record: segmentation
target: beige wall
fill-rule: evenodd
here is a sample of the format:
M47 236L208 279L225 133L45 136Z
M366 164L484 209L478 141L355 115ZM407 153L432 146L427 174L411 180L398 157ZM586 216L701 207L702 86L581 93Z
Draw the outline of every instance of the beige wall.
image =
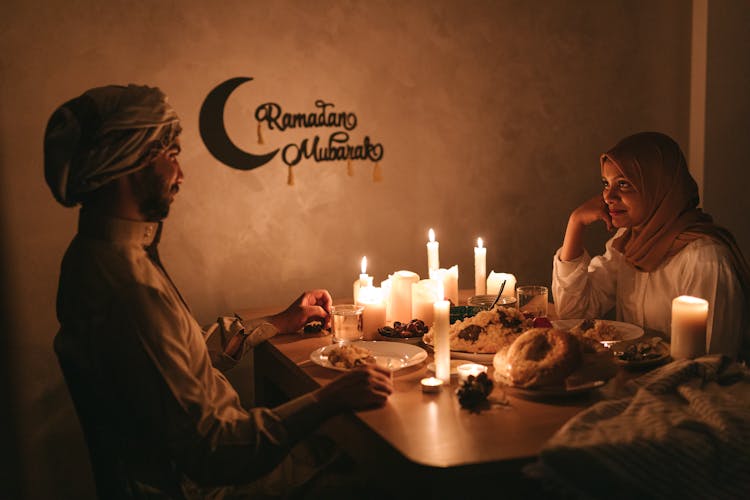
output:
M92 493L83 442L50 345L57 326L54 310L59 261L75 229L77 211L56 206L43 180L41 142L46 121L54 107L91 86L132 82L161 86L184 120L182 163L187 177L165 229L162 251L169 270L201 322L243 306L286 304L305 287L327 287L338 297L349 296L362 254L367 256L377 282L399 268L426 273L425 241L428 227L434 227L441 243L441 263L460 266L462 288L473 286L472 251L477 235L488 245L488 270L514 272L521 283L549 283L552 254L560 243L569 211L598 190L598 154L626 134L647 129L666 131L686 147L689 113L690 3L679 0L643 1L272 1L68 1L4 2L0 24L0 144L3 262L9 364L2 366L18 382L12 404L21 449L18 483L30 498L84 498ZM234 75L255 77L232 95L227 116L230 134L241 147L257 150L252 112L261 102L274 101L296 112L311 110L317 98L356 113L360 121L352 140L368 136L384 145L383 183L372 183L370 164L354 162L355 175L347 178L345 164L304 162L295 168L296 186L286 186L286 169L279 159L251 172L234 171L218 163L206 150L197 131L198 110L209 89ZM265 134L270 147L277 147L316 133ZM600 230L589 239L594 251L605 235Z

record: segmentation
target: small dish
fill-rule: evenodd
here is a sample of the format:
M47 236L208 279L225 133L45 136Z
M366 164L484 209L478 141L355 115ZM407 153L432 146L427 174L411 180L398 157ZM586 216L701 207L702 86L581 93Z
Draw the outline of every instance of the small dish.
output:
M623 367L630 369L640 369L654 367L669 361L671 359L669 346L656 337L643 342L632 343L624 350L613 351L615 363Z

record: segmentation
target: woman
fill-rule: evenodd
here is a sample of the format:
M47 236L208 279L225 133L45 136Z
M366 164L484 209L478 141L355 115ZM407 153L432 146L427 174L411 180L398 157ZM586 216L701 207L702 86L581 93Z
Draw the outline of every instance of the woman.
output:
M684 156L678 144L663 133L645 132L626 137L600 158L603 193L585 202L571 213L563 244L554 257L552 288L560 318L601 317L615 305L617 319L669 335L671 322L671 302L676 296L689 295L704 298L709 302L707 336L709 353L721 353L746 359L750 353L749 324L750 270L730 232L713 224L711 217L697 208L699 201L697 185L689 173ZM599 220L604 221L610 231L617 229L615 236L607 242L605 254L591 259L583 247L582 238L585 227Z

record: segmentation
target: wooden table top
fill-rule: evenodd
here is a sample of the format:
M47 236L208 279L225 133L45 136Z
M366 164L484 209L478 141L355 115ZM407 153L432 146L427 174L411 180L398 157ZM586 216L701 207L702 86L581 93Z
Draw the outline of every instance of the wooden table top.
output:
M423 394L419 380L434 375L427 367L433 358L428 349L428 360L418 365L394 372L394 390L384 408L347 415L332 426L338 430L353 425L355 436L350 435L345 441L355 440L365 433L370 437L367 446L383 445L410 466L431 470L441 470L489 467L509 466L517 472L521 465L534 459L548 440L567 420L600 399L597 391L573 398L541 401L520 398L496 386L491 397L495 399L507 399L509 405L494 405L477 413L462 408L455 393L459 383L455 378L437 394ZM313 351L331 343L330 336L287 334L278 336L257 347L255 355L257 384L264 375L278 387L290 399L328 383L341 373L312 363L309 356Z

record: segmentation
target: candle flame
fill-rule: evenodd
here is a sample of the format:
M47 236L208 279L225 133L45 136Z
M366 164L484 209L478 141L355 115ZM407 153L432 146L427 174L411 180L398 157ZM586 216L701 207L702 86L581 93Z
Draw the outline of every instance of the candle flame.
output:
M430 228L428 233L430 242L434 242L435 240L435 234L433 229L431 228Z
M363 256L361 263L361 274L366 274L367 263L367 259L366 256Z
M480 236L477 240L477 245L479 249L483 248L483 241L481 237Z

